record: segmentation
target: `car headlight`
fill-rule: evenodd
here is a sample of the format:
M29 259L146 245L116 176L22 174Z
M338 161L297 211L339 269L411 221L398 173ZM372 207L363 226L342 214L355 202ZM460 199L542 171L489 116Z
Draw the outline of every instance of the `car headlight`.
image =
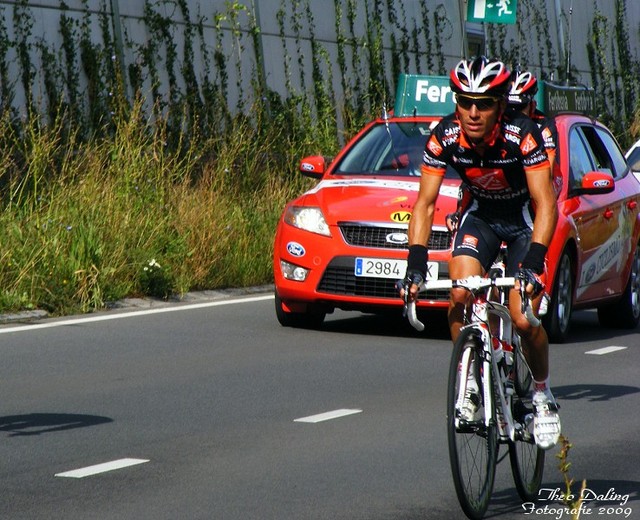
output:
M292 206L287 209L284 219L285 222L295 227L311 232L327 236L331 236L330 229L319 207L308 207Z

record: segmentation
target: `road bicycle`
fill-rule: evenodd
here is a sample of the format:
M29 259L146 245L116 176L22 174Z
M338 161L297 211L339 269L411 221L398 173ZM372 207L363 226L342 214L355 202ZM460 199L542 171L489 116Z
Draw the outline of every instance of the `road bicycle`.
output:
M496 466L508 455L515 485L522 500L529 503L535 500L541 485L546 452L536 446L533 433L533 410L530 399L532 376L521 347L520 339L513 326L507 303L509 289L514 288L517 278L504 276L504 264L497 264L487 277L476 276L457 280L435 280L423 282L419 291L438 289L465 288L473 295L466 307L464 324L454 344L449 373L447 404L447 429L450 463L457 496L461 506L468 518L481 519L487 510L493 489ZM522 311L533 326L540 325L521 284ZM411 324L418 330L424 330L424 324L417 319L415 302L405 302L405 312ZM477 408L471 417L464 410L464 400L476 394ZM478 390L475 394L468 392L474 381ZM501 446L507 446L501 454Z

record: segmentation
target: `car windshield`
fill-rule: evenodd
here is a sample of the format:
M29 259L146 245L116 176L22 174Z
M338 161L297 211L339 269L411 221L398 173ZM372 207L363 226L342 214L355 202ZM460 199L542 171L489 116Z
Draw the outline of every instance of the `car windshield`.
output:
M382 123L375 125L352 146L337 166L333 173L340 175L374 174L379 175L419 176L422 157L426 142L431 133L431 127L436 123L430 122L389 122L388 124Z

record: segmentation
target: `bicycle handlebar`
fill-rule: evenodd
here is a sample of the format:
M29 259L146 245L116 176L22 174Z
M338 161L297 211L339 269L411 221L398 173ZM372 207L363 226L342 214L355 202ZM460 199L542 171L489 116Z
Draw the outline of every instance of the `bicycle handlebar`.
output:
M459 288L458 287L467 289L472 292L476 292L487 287L514 287L517 278L513 277L509 277L491 278L479 276L473 276L462 279L452 280L453 279L431 280L427 280L420 285L419 292L427 290ZM408 301L406 291L405 293L405 313L410 323L416 330L421 331L425 330L425 326L417 317L416 304L416 300ZM534 327L540 326L540 321L535 315L531 303L531 299L524 296L524 286L522 283L520 288L523 305L523 313L530 324Z

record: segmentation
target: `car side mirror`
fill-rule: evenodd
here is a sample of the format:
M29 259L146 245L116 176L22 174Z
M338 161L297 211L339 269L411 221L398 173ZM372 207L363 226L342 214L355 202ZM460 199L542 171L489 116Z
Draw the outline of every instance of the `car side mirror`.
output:
M593 171L585 174L582 178L581 184L577 189L573 190L574 194L579 195L588 194L590 195L605 194L612 192L615 187L615 181L610 173Z
M304 158L300 161L299 168L300 172L305 176L316 178L320 178L325 173L326 169L326 160L324 156L309 156Z

